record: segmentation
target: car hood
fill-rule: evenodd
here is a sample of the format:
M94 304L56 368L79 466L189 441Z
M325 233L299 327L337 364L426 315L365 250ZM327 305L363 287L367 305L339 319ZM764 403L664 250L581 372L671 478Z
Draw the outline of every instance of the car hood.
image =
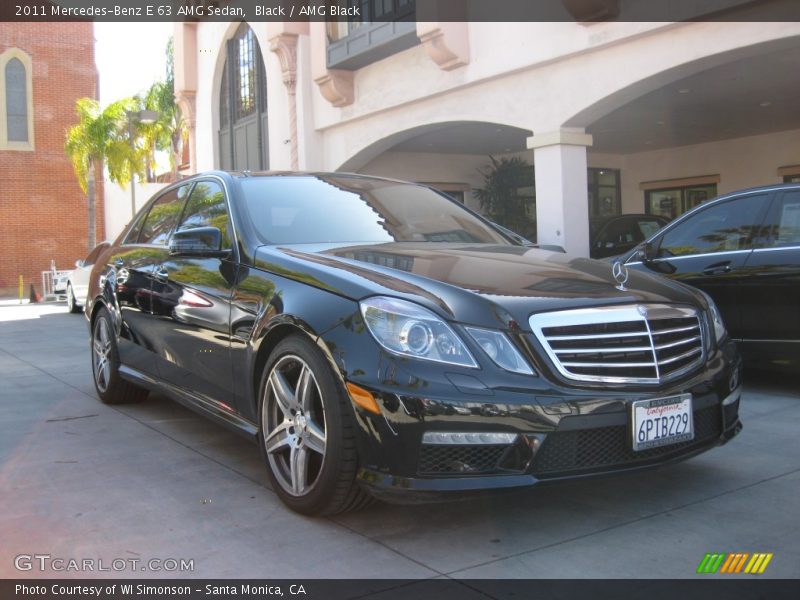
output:
M524 246L427 242L404 242L377 244L306 244L258 247L255 254L256 266L355 300L374 295L389 295L418 302L448 318L464 323L490 327L505 327L513 320L523 329L528 329L528 317L533 313L572 308L643 302L663 302L699 305L696 293L676 282L631 270L624 288L620 290L609 263Z

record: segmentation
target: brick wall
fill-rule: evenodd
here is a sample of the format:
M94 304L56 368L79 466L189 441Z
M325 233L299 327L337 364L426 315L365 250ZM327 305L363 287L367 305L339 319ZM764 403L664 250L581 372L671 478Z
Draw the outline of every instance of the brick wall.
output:
M0 150L0 274L0 296L16 295L19 275L24 275L26 296L31 282L41 291L41 270L48 270L53 259L59 269L71 268L75 261L88 253L88 226L86 197L80 189L64 150L65 131L77 121L74 109L76 98L96 97L98 76L94 60L94 36L92 23L0 23L0 54L10 47L19 48L31 56L33 67L32 77L35 151L16 151ZM97 174L96 211L97 242L104 240L103 192L100 170Z

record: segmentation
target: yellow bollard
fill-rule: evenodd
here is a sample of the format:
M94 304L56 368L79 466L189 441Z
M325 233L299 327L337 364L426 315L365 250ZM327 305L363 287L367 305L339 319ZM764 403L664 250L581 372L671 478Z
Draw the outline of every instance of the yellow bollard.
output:
M24 287L23 280L23 276L19 274L19 303L21 304L23 303Z

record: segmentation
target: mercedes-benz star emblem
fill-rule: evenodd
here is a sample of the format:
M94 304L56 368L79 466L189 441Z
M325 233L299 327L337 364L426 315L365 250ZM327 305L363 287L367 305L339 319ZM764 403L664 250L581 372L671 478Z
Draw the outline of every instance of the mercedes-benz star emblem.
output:
M615 288L621 291L627 291L624 284L628 281L629 275L628 270L624 263L620 261L614 261L612 268L612 274L614 278L618 284Z

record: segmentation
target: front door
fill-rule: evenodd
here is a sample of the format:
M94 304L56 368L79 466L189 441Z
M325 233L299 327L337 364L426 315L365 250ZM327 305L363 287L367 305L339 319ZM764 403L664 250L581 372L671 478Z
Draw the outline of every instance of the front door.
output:
M770 209L762 231L761 243L749 257L744 269L741 285L742 335L742 350L750 359L782 364L787 367L800 365L800 189L778 192Z
M739 338L742 334L742 317L740 308L739 285L743 268L753 249L753 241L763 220L770 196L766 192L735 197L716 203L691 214L666 229L655 241L654 248L657 256L654 260L644 263L644 267L656 273L667 276L705 291L713 298L732 337Z
M191 192L181 219L177 227L177 231L205 227L216 227L222 232L223 249L231 251L222 257L193 257L166 254L154 275L152 300L158 339L157 360L160 377L168 383L179 387L205 399L221 403L233 410L235 406L232 382L230 354L230 303L237 270L229 213L223 187L218 180L198 180Z

